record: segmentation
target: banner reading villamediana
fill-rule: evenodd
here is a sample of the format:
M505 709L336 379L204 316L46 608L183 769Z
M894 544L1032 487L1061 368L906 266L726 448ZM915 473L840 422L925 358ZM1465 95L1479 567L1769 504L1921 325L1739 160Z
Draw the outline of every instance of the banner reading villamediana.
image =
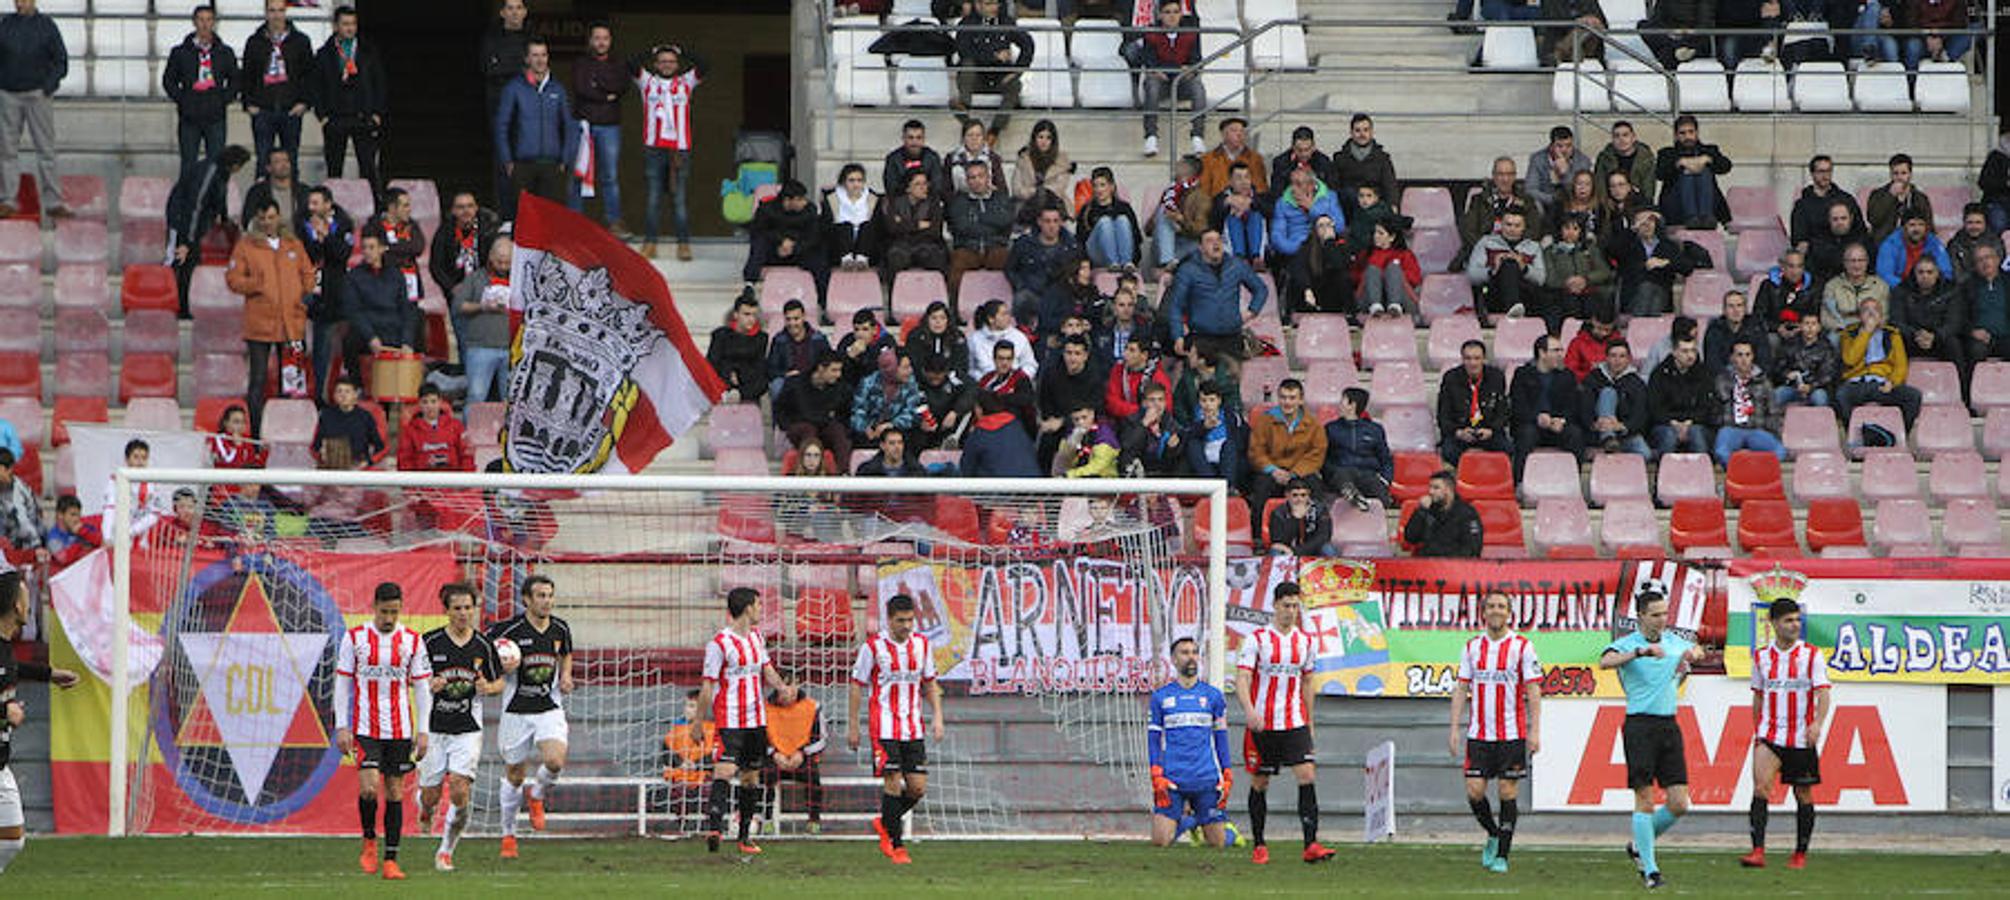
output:
M2010 572L2010 559L1940 559L1794 560L1790 565L1752 560L1733 560L1729 588L1729 633L1725 654L1726 672L1735 677L1749 676L1752 647L1770 639L1764 611L1774 599L1794 599L1803 606L1806 640L1829 652L1831 681L2010 685Z

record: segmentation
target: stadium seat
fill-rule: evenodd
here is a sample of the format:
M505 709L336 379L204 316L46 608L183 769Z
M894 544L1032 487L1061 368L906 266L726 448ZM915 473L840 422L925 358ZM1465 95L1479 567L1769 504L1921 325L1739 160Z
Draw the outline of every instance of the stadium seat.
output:
M1934 112L1967 114L1972 102L1969 70L1966 63L1955 61L1943 62L1921 61L1914 90L1919 112L1928 113Z
M219 313L243 314L244 298L228 288L226 266L201 265L195 268L191 274L189 292L191 314L198 317Z
M127 312L143 309L165 310L171 312L179 311L178 290L173 270L162 264L131 264L124 268L121 283L121 306Z
M1792 87L1795 106L1800 112L1848 112L1853 108L1848 77L1841 62L1802 62L1795 67Z
M1856 108L1862 112L1912 112L1914 106L1908 81L1908 74L1904 65L1894 62L1878 62L1855 72L1853 90Z
M65 204L76 219L104 222L107 217L109 205L105 181L100 175L67 174L59 176Z
M175 357L169 354L128 352L123 356L119 378L119 398L122 405L137 397L175 398L178 386ZM62 386L59 363L59 391Z
M1739 450L1733 453L1725 472L1725 498L1731 506L1738 506L1751 499L1785 499L1781 465L1777 457L1767 451Z
M167 229L165 222L159 219L126 219L121 222L120 245L120 263L161 264L166 258Z
M0 307L0 352L40 354L42 347L41 318L38 310L18 307ZM62 340L59 331L59 346Z
M1217 32L1203 32L1200 37L1202 60L1212 60L1203 65L1202 83L1204 94L1216 108L1226 110L1241 110L1251 105L1251 86L1249 62L1246 43L1231 35Z
M717 519L717 530L720 535L732 541L760 544L772 544L776 542L776 530L772 510L765 497L754 497L743 494L730 494L720 498Z
M1862 456L1861 491L1865 500L1872 501L1895 498L1913 499L1922 496L1916 470L1916 464L1911 454L1902 449L1882 448L1871 450Z
M52 417L51 446L59 447L69 444L70 436L68 427L70 423L99 424L109 423L109 405L104 394L93 396L56 396Z
M1428 323L1433 324L1441 320L1455 317L1474 318L1475 303L1470 282L1465 275L1457 273L1432 273L1426 275L1418 290L1418 308L1420 316Z
M469 442L477 445L499 443L499 436L507 418L507 404L502 402L467 403L464 412L464 431Z
M1388 531L1388 513L1381 501L1370 499L1366 511L1356 509L1350 502L1335 500L1330 511L1332 526L1330 540L1341 556L1351 558L1373 558L1393 555L1394 546Z
M1982 432L1982 445L1988 458L2001 461L2010 451L2010 407L1997 407L1991 409L1985 414Z
M1511 378L1520 365L1533 359L1533 347L1535 339L1547 333L1547 325L1543 319L1535 317L1499 317L1494 319L1492 355L1493 361Z
M317 426L318 415L313 401L299 398L274 398L267 401L263 407L260 438L269 443L293 443L305 445L311 442ZM212 428L220 419L197 423L205 428Z
M1448 227L1418 227L1411 233L1409 246L1418 259L1421 270L1427 274L1447 272L1462 247L1462 242L1455 228Z
M1968 547L1984 547L2000 552L2003 546L2002 525L1998 510L1993 501L1987 498L1962 498L1948 502L1943 512L1941 527L1943 540L1950 550L1958 554ZM1877 525L1883 524L1884 510L1880 506ZM1922 507L1920 513L1922 520L1927 515Z
M1996 360L1976 362L1971 375L1971 400L1978 409L1986 412L1992 409L2010 407L2010 361Z
M1913 434L1913 443L1918 456L1930 458L1943 453L1974 451L1975 443L1972 421L1967 407L1957 402L1953 403L1924 405L1915 423Z
M1353 353L1350 329L1345 315L1308 313L1295 316L1296 331L1294 351L1295 359L1301 364L1316 361L1345 360L1352 369Z
M112 389L112 378L109 357L103 354L78 353L58 357L55 375L55 391L58 396L85 397L109 397Z
M1944 504L1953 499L1970 498L1986 498L1991 496L1985 462L1980 454L1972 450L1944 451L1933 458L1928 477L1928 491L1937 504Z
M1727 252L1727 244L1723 231L1716 229L1705 229L1699 230L1671 227L1668 232L1670 237L1693 243L1703 248L1708 254L1715 268L1700 269L1694 274L1720 274L1729 266L1730 258ZM1724 283L1724 289L1728 290L1731 286L1727 277Z
M1394 478L1390 488L1393 499L1400 503L1419 498L1427 492L1429 478L1446 467L1436 452L1414 451L1397 451L1393 453Z
M762 269L760 287L758 292L761 310L764 316L781 317L787 301L793 299L802 301L814 325L817 312L817 295L814 279L806 270L790 267L767 267Z
M54 287L55 304L58 309L71 308L104 311L111 296L109 289L106 268L102 265L86 265L60 265L56 273ZM32 295L39 306L39 283Z
M172 358L179 355L179 327L174 313L158 310L137 310L125 316L122 324L123 352L128 354L139 353L164 354ZM92 315L102 320L102 314L86 313L87 319ZM241 347L241 330L237 336Z
M1825 406L1795 405L1785 409L1782 433L1784 445L1795 458L1807 452L1840 452L1834 409Z
M1411 218L1415 229L1432 228L1454 228L1457 223L1450 191L1443 187L1410 186L1402 190L1400 207L1402 214Z
M1284 357L1260 357L1244 361L1240 376L1240 389L1243 408L1252 412L1273 402L1275 390L1279 382L1292 376Z
M1442 371L1460 365L1462 354L1462 345L1469 341L1479 341L1483 337L1478 319L1470 315L1454 315L1436 319L1430 323L1427 335L1427 358L1432 371Z
M1788 233L1775 227L1751 229L1740 234L1738 246L1731 264L1732 271L1741 279L1748 279L1768 273L1788 247ZM1748 293L1748 306L1752 295Z
M1354 370L1351 358L1310 362L1302 375L1306 402L1322 409L1322 415L1327 411L1335 412L1345 390L1358 385L1358 373Z
M1630 57L1607 59L1612 75L1612 101L1614 110L1620 114L1645 112L1654 113L1669 111L1672 106L1668 81L1662 73L1654 71L1645 63Z
M958 495L936 495L929 525L955 539L970 544L978 543L981 539L978 509L974 501L967 497Z
M886 308L881 282L877 273L869 271L838 271L830 274L826 303L830 318L837 328L849 329L854 314L860 310L871 310L883 324L886 318Z
M54 243L56 261L60 264L74 263L104 265L109 259L109 240L105 223L100 220L73 218L58 220ZM36 253L39 259L39 246ZM39 245L39 233L36 240Z
M110 324L103 312L93 309L57 309L54 336L58 356L71 353L110 353ZM6 324L15 310L0 310L0 350L14 350L18 351L39 350L40 329L39 320L31 320L24 331L15 331L16 325ZM18 337L24 337L33 342L34 346L7 345ZM33 312L19 311L33 317Z
M992 300L1012 301L1013 293L1010 284L1002 271L972 269L962 273L957 296L957 307L966 317L975 312L983 303Z
M1721 317L1723 313L1723 295L1734 288L1731 276L1724 271L1712 269L1697 271L1687 277L1684 283L1680 308L1683 314L1701 321Z
M1781 217L1781 206L1777 190L1771 185L1759 186L1733 186L1723 189L1732 217L1726 227L1732 232L1742 235L1749 231L1775 230L1784 231L1785 227ZM1685 90L1685 106L1688 95Z
M1961 404L1959 373L1954 363L1935 359L1915 359L1909 360L1905 383L1921 392L1923 409L1930 409L1937 404ZM1967 415L1964 408L1963 417Z
M1643 457L1630 453L1604 453L1593 458L1590 476L1590 497L1594 505L1609 506L1617 501L1634 500L1650 501L1649 483L1646 473L1646 463Z
M1239 498L1230 498L1225 508L1228 531L1226 542L1233 551L1238 548L1247 553L1252 545L1252 535L1248 505ZM1204 497L1194 507L1192 533L1197 548L1204 551L1211 539L1212 498Z
M42 306L41 276L39 266L26 263L0 264L0 307L21 309L39 312Z
M1862 425L1873 423L1883 426L1899 439L1899 448L1903 448L1906 431L1901 412L1897 407L1867 405L1858 407L1852 411L1846 437L1850 451L1854 457L1862 458L1868 449L1861 445Z
M1475 450L1461 454L1457 469L1457 490L1460 497L1469 501L1486 500L1514 500L1516 492L1511 458L1504 452Z
M223 312L212 311L196 313L194 326L191 330L193 351L197 354L226 354L243 352L243 327L244 315L241 307Z
M1795 500L1803 504L1815 498L1832 497L1855 497L1850 481L1850 469L1848 461L1838 452L1810 452L1795 459L1792 488Z
M1656 481L1656 496L1662 505L1671 505L1681 500L1695 498L1717 498L1718 494L1712 461L1706 453L1669 453L1660 458Z
M1819 553L1832 546L1863 546L1865 542L1864 526L1861 507L1852 499L1840 498L1825 498L1811 501L1808 506L1806 537L1807 546L1810 551ZM1743 518L1741 514L1741 539L1743 532Z
M0 263L23 263L39 267L43 253L41 228L37 222L18 219L0 220Z
M1283 24L1254 32L1250 45L1251 62L1256 69L1267 71L1308 69L1310 63L1304 27L1296 24ZM1286 22L1298 19L1297 0L1245 0L1244 21L1249 28L1256 29L1270 22Z
M233 407L243 408L245 404L241 397L200 397L195 408L193 430L214 433L219 430L224 411ZM269 400L266 415L270 415Z
M761 410L758 404L741 403L737 404L724 404L713 407L708 417L707 444L715 450L725 448L747 448L764 449L766 428L762 420Z
M1629 346L1633 349L1637 360L1669 334L1672 327L1672 316L1637 316L1629 320L1626 330L1626 336Z
M726 448L715 452L712 471L714 475L727 476L765 476L770 474L767 460L764 452L754 448Z
M947 106L953 95L946 61L943 57L927 56L905 56L900 58L894 72L893 88L895 103L903 107L934 107Z
M1361 367L1372 370L1385 363L1409 363L1414 365L1417 359L1417 342L1414 323L1406 316L1372 318L1364 324L1360 338Z
M931 270L910 270L897 273L892 286L891 299L892 315L895 321L903 321L910 317L920 317L932 303L948 299L946 283L942 274Z
M1413 362L1399 362L1391 361L1377 368L1372 374L1370 382L1370 401L1371 411L1378 411L1401 405L1421 405L1425 403L1430 389L1420 368Z
M1722 64L1716 60L1700 58L1680 63L1675 74L1683 112L1728 112L1732 107L1728 76Z
M1078 101L1083 108L1106 109L1127 109L1135 106L1135 86L1129 66L1119 52L1123 37L1116 21L1084 18L1075 22L1070 56L1079 69L1078 84Z
M1487 558L1525 558L1528 554L1519 505L1511 499L1501 500L1480 499L1472 502L1482 523L1483 535L1483 556Z
M1603 64L1596 60L1586 60L1578 63L1565 62L1559 65L1552 79L1552 104L1560 113L1577 111L1603 113L1612 109L1612 101Z
M1533 543L1538 555L1549 558L1595 558L1596 546L1592 531L1589 513L1580 497L1553 497L1541 500L1536 507L1533 528Z
M1627 499L1616 501L1604 509L1601 520L1600 537L1608 552L1617 558L1626 559L1650 558L1664 556L1661 537L1663 530L1658 521L1652 504L1644 499ZM1721 518L1721 507L1717 513Z
M180 407L177 401L170 397L135 397L127 403L124 424L128 428L139 430L162 431L182 431Z
M1679 500L1674 504L1670 514L1668 531L1671 544L1678 553L1683 553L1692 548L1726 546L1730 544L1723 506L1714 497ZM1788 528L1791 534L1791 516L1789 515Z
M1025 27L1033 40L1035 49L1029 65L1021 75L1021 100L1026 106L1045 108L1069 108L1075 105L1072 76L1065 48L1065 36L1058 27ZM1025 25L1034 24L1030 19Z
M1415 403L1376 408L1375 414L1382 422L1391 450L1395 452L1408 451L1433 451L1437 442L1436 424L1432 411L1424 405Z
M1933 543L1933 531L1928 509L1922 501L1914 499L1889 499L1878 502L1870 534L1875 546L1889 554L1901 547L1931 547ZM1811 506L1809 521L1809 539L1812 547L1814 540L1814 512ZM1858 518L1857 526L1861 534L1861 509L1853 504L1849 506ZM1848 501L1829 501L1843 504Z
M1538 504L1545 500L1567 498L1583 503L1583 494L1579 474L1579 462L1570 453L1544 449L1530 453L1525 461L1523 473L1518 483L1520 497L1525 504ZM1461 473L1466 459L1472 454L1461 457Z
M173 178L166 177L126 175L121 178L118 204L121 220L151 220L164 221L168 199L172 191Z
M884 57L876 54L863 54L838 60L834 67L833 86L838 103L843 105L876 107L892 105L892 95L888 82L889 74Z
M1797 551L1800 545L1795 535L1792 508L1783 500L1752 500L1740 509L1737 531L1738 546L1746 553L1757 553L1765 549L1792 548ZM1844 502L1848 501L1815 501L1819 503Z
M795 627L797 640L811 644L828 646L848 643L854 638L854 617L852 607L852 596L848 588L810 587L799 590L795 608Z
M11 425L24 446L40 445L48 441L47 415L38 396L33 398L18 396L0 396L0 420L4 420Z
M194 365L196 397L243 397L247 385L248 365L243 352L234 354L216 353L204 353L197 356Z
M1785 73L1777 63L1771 63L1754 57L1743 61L1737 67L1733 76L1733 104L1740 112L1792 112L1790 85Z
M374 216L376 209L375 195L371 185L367 180L359 177L329 178L323 183L333 195L338 206L349 212L356 221L361 223Z
M0 396L31 397L39 402L42 394L42 383L39 351L30 353L14 352L0 353Z

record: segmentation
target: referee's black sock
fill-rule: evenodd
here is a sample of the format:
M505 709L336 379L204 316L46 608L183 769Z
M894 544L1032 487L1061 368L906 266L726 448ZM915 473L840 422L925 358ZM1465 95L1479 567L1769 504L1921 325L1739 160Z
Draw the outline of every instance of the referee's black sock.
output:
M1763 849L1765 845L1769 811L1767 797L1755 794L1750 801L1748 818L1752 848Z
M761 803L762 791L761 786L741 784L737 791L738 813L738 839L743 842L748 841L752 820Z
M403 826L403 805L400 799L387 799L384 804L384 822L385 842L383 857L386 861L397 859Z
M1497 853L1502 859L1508 856L1518 821L1518 799L1510 798L1501 798L1500 805L1499 839Z
M377 824L378 802L375 797L358 797L358 809L361 826L361 832L363 840L374 840L377 835Z
M1483 795L1477 798L1469 798L1469 805L1476 819L1485 831L1489 837L1498 837L1500 833L1499 827L1496 823L1490 803L1487 797Z
M711 783L706 803L706 811L708 830L714 832L723 831L726 812L728 807L730 786L727 780L715 779Z
M1317 797L1316 784L1299 784L1298 791L1298 815L1300 819L1303 843L1308 846L1317 842L1320 815Z
M1264 832L1267 813L1267 794L1262 790L1252 786L1248 795L1248 810L1250 818L1252 839L1255 846L1265 846Z
M1805 853L1809 848L1816 818L1816 807L1812 802L1797 804L1796 815L1796 853Z
M903 846L903 815L907 805L904 795L881 793L881 823L887 834L892 846L897 847Z

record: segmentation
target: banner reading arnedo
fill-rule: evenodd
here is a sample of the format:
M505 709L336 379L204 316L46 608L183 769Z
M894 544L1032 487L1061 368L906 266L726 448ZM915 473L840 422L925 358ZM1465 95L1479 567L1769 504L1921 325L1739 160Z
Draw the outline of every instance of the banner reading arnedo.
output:
M1803 606L1806 640L1830 653L1829 679L1841 682L1976 684L2010 685L2010 571L2010 559L1940 559L1795 560L1787 564L1749 560L1732 561L1728 588L1729 630L1725 655L1726 672L1735 677L1749 677L1752 648L1771 639L1765 612L1776 599L1794 599Z

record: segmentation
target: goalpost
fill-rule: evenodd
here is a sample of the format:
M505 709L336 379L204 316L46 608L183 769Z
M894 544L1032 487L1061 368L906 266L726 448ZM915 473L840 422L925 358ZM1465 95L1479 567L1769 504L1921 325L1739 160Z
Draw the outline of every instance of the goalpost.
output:
M564 700L572 730L568 766L549 805L554 833L686 835L702 829L702 763L669 735L698 679L703 643L724 624L723 592L744 585L763 595L761 628L778 665L823 707L822 821L828 834L864 833L877 808L868 737L856 753L847 746L846 697L856 643L877 630L885 598L901 592L916 596L945 686L949 739L929 745L930 791L912 826L920 836L971 837L1136 833L1148 807L1144 695L1171 675L1167 646L1178 636L1200 641L1207 679L1227 688L1228 520L1225 482L1175 479L1049 480L546 475L351 471L119 469L110 521L112 611L109 833L347 833L354 828L353 771L333 748L332 663L340 630L366 618L377 581L405 586L405 621L422 632L444 623L436 589L451 580L475 585L483 628L517 614L516 586L531 572L551 576L576 642L576 690ZM784 776L762 816L765 828L804 834L811 794ZM476 831L495 832L499 763L490 737L475 785ZM485 730L494 731L499 702L485 701Z

